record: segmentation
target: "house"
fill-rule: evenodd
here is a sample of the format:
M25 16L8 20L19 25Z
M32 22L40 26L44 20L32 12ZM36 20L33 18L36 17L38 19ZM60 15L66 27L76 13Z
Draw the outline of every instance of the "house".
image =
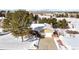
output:
M51 25L45 23L43 24L31 24L31 26L30 26L32 29L33 30L40 32L43 30L43 35L44 33L45 37L51 37L52 34L54 30L53 29L51 26Z

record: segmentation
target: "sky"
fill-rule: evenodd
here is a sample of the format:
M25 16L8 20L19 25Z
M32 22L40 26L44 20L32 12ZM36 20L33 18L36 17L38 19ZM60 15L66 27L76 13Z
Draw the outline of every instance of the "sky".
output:
M64 10L78 10L79 8L78 9L79 3L79 1L77 0L0 0L0 9L13 9L11 10L16 9L23 9L34 10L47 9L51 9Z

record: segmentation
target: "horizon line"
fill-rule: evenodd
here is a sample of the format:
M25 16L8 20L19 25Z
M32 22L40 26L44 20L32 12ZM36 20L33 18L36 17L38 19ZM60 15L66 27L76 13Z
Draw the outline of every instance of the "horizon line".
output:
M0 9L1 10L22 10L33 11L79 11L79 9L23 9L20 8L16 9Z

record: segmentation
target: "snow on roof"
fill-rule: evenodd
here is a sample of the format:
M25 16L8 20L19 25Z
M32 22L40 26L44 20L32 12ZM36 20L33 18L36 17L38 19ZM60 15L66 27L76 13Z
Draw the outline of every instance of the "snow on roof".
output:
M50 24L45 23L43 24L31 24L31 26L29 26L33 29L31 30L35 30L39 32L44 29L48 29L53 31L53 29Z
M31 26L29 26L33 29L37 27L42 27L46 25L42 24L31 24Z

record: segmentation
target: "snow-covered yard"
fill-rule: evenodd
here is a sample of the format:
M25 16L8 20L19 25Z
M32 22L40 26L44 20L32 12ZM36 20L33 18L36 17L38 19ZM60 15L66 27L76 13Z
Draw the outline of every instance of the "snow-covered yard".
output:
M75 49L79 50L79 34L69 34L65 33L64 38L65 42L73 48L71 49L77 50Z
M21 42L21 39L20 38L16 38L10 34L8 34L6 35L0 36L0 49L11 49L9 50L14 49L27 49L25 50L30 49L36 49L36 47L34 47L34 43L38 42L38 40L30 42L26 41L25 42Z
M66 43L67 44L71 46L72 48L72 49L76 50L77 48L79 51L79 34L71 34L71 35L65 32L65 30L61 33L64 33L64 39ZM57 18L57 20L60 20L65 19L70 22L71 22L69 25L70 27L71 28L67 30L78 31L79 33L79 18ZM73 27L75 28L72 28Z

